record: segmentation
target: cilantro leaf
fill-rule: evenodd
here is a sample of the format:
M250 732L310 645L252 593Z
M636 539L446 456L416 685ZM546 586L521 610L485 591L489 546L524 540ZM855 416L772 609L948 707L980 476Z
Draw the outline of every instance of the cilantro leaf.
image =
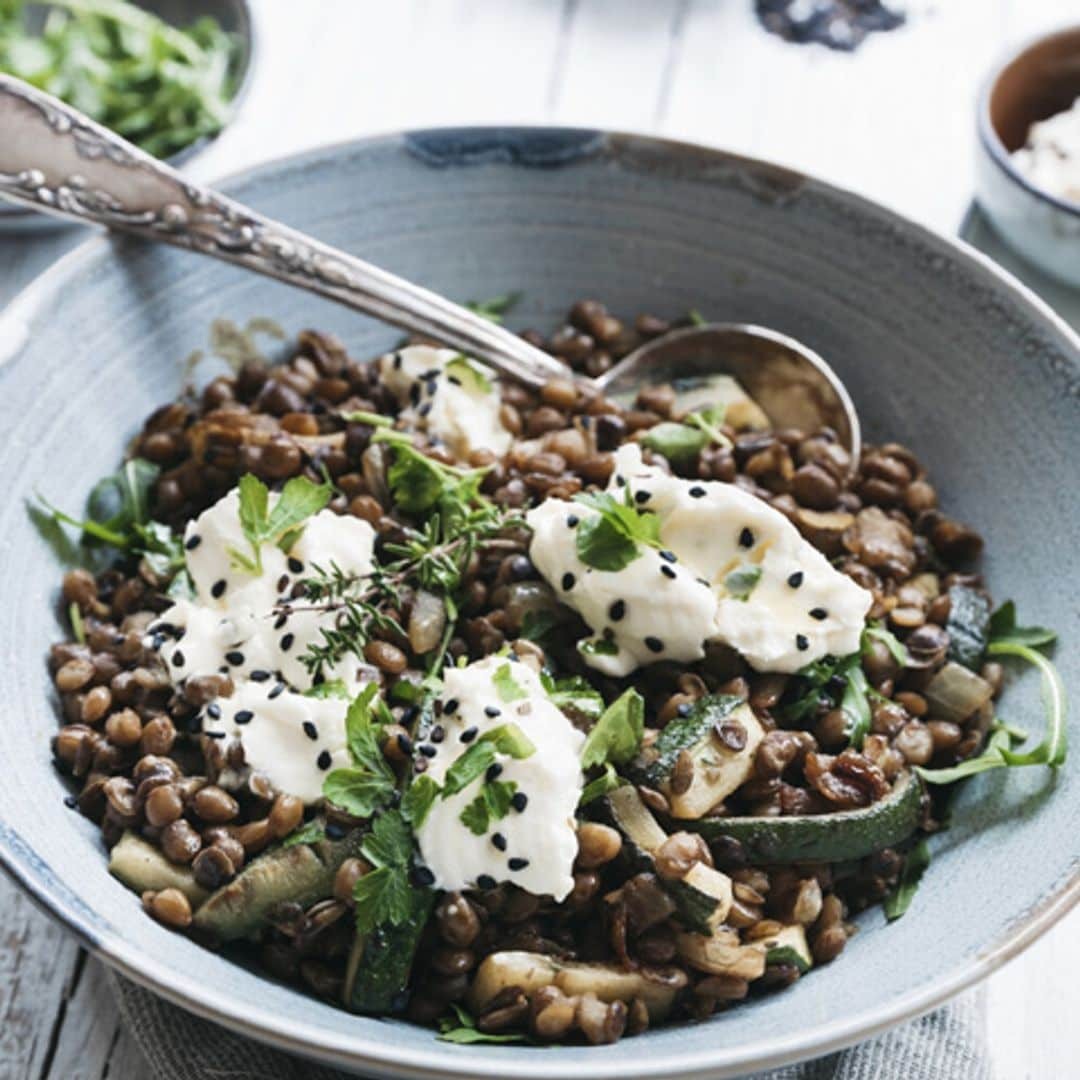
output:
M445 776L442 795L446 798L463 790L487 770L495 761L497 753L502 753L517 759L528 758L536 748L515 723L500 725L485 732L461 755L451 764Z
M486 781L482 786L480 792L462 811L459 818L474 835L482 835L487 832L492 822L505 818L509 812L513 796L517 790L517 785L514 781Z
M401 808L402 815L416 830L422 826L440 790L438 783L429 775L421 774L414 777L402 797Z
M1016 623L1015 603L1011 600L1005 602L990 616L990 642L1016 644L1034 648L1049 645L1056 641L1057 635L1055 631L1042 627L1019 627Z
M727 574L724 580L724 585L729 595L736 600L747 601L763 575L762 567L758 565L743 565Z
M526 698L528 694L514 678L511 665L509 661L496 669L492 679L501 702L508 703Z
M575 501L597 512L597 516L590 516L581 521L576 530L575 543L578 556L587 566L606 571L620 571L640 556L640 544L659 548L660 519L654 513L637 510L628 487L622 500L607 492L591 492L575 496Z
M473 835L482 836L487 832L489 823L489 814L481 794L465 805L458 818Z
M250 555L231 548L229 553L235 564L253 574L262 574L262 544L269 543L283 545L286 550L298 539L300 529L305 521L323 509L329 502L334 487L329 482L319 485L302 476L292 478L285 485L272 510L269 509L269 491L266 485L252 474L245 474L238 483L238 514L241 528L251 550Z
M603 713L587 736L581 755L582 767L586 769L610 762L616 765L624 764L636 754L640 746L644 728L644 700L638 692L631 688L626 691Z
M917 890L921 879L931 860L929 848L926 840L922 838L907 854L896 889L883 901L883 910L887 920L892 921L902 916L908 909Z

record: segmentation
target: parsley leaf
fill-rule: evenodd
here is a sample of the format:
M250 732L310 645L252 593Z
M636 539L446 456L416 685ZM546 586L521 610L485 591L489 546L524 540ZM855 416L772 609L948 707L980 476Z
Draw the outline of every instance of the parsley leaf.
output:
M600 717L587 736L581 755L581 766L586 769L610 762L616 765L624 764L636 754L640 746L644 728L644 700L638 692L631 688L624 692Z
M605 707L603 698L591 685L587 680L580 676L573 676L556 679L545 671L540 674L541 683L549 698L560 710L580 718L594 721L600 717Z
M231 548L229 553L236 565L254 574L262 574L261 548L264 543L274 543L287 550L295 543L304 522L324 508L329 502L333 489L329 482L318 485L302 476L292 478L285 485L272 510L269 509L269 491L266 485L252 474L245 474L238 483L239 502L238 513L241 528L251 548L251 556Z
M422 826L440 790L438 783L429 775L421 774L414 776L402 798L401 807L402 816L417 830Z
M451 1003L450 1007L457 1018L446 1016L439 1021L440 1030L439 1039L457 1044L487 1043L498 1044L502 1043L529 1042L527 1036L522 1033L497 1034L481 1032L477 1029L475 1019L459 1004Z
M1007 643L1032 647L1041 647L1054 643L1058 637L1055 631L1041 627L1017 627L1015 605L1013 601L1007 601L990 616L990 642Z
M892 921L900 917L907 911L918 888L921 879L931 860L929 848L926 840L922 838L907 854L896 889L883 901L883 910L887 920Z
M311 687L304 692L303 696L322 700L339 698L346 699L350 696L345 683L340 679L332 679Z
M375 868L357 880L354 889L357 933L366 935L380 925L402 925L413 914L415 890L408 877L413 847L412 834L401 813L389 809L374 820L371 831L362 844L361 851Z
M353 765L347 768L337 769L328 774L323 785L323 795L333 804L358 817L370 817L394 795L396 778L379 745L378 738L379 725L374 723L372 704L378 693L378 684L371 683L350 703L345 720L347 744Z
M628 486L621 501L609 492L591 492L575 496L575 501L597 512L597 516L591 516L581 521L576 530L575 543L578 556L585 563L593 568L608 571L620 571L640 555L639 543L660 548L660 520L656 514L637 510Z
M736 600L747 601L762 577L763 571L760 565L743 565L727 574L724 580L724 585L729 595Z
M476 835L482 835L487 832L491 823L506 817L510 810L512 797L518 789L515 781L486 781L481 787L481 791L462 811L458 818Z
M387 801L392 790L392 784L388 786L382 779L372 775L368 770L354 767L347 767L334 770L327 775L323 783L323 794L326 799L349 814L363 818L372 816L379 807Z
M527 693L513 677L511 664L507 662L496 669L492 679L499 697L505 704L528 697Z
M491 729L483 734L461 755L450 766L445 776L442 795L446 798L463 790L495 763L497 753L503 753L516 759L528 758L535 750L534 745L515 724L509 723Z

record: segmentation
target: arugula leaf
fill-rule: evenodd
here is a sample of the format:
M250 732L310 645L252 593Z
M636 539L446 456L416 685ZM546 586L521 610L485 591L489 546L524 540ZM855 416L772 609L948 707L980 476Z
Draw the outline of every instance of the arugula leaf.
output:
M251 557L231 548L229 553L236 564L252 573L262 574L262 545L266 543L277 544L287 551L296 541L303 523L327 506L333 492L333 485L327 481L319 486L303 476L294 477L286 483L272 509L269 508L269 492L267 486L253 474L245 474L238 483L239 501L238 515L242 530L251 548Z
M446 1016L439 1021L440 1033L437 1037L441 1040L460 1044L487 1043L498 1044L530 1041L524 1033L495 1034L482 1032L477 1029L475 1020L469 1012L457 1003L451 1003L450 1007L457 1018Z
M861 749L865 738L871 729L872 715L869 700L870 687L858 656L855 661L846 671L847 683L841 700L840 707L847 721L847 732L850 745L857 749Z
M87 501L88 517L111 531L122 534L128 533L134 525L145 525L150 522L150 505L152 491L161 471L158 466L144 459L134 458L124 463L116 473L105 477L93 487Z
M507 662L496 669L492 679L501 702L507 703L526 698L528 694L513 677L511 664Z
M438 783L429 775L421 774L413 777L402 798L401 805L402 816L417 830L422 826L440 790Z
M870 622L863 631L861 652L865 655L868 651L873 640L877 640L884 644L895 661L902 666L907 665L909 658L907 648L894 634L877 622Z
M743 565L725 576L724 585L729 595L736 600L747 601L762 577L763 571L760 565Z
M896 889L883 901L883 910L887 920L892 921L902 916L908 909L917 890L922 877L931 860L930 850L926 840L922 839L908 851Z
M316 820L308 823L295 831L284 839L282 845L285 849L302 844L314 844L325 838L325 825L321 822Z
M1058 637L1055 631L1041 627L1017 627L1015 605L1012 600L1004 602L990 617L990 641L996 643L1007 643L1032 647L1041 647L1054 643Z
M458 355L447 363L444 370L446 377L456 379L464 389L470 390L476 393L489 394L493 392L493 384L483 370L463 355Z
M609 492L590 492L575 496L575 501L597 512L597 516L590 516L581 521L576 530L575 543L578 557L592 568L609 571L621 571L640 555L639 544L660 547L660 519L655 513L638 511L634 503L628 486L621 501Z
M586 769L610 762L616 765L624 764L636 754L640 746L644 728L644 700L638 692L632 688L626 691L607 708L588 734L581 755L582 767Z
M606 794L627 782L617 774L616 770L610 762L606 762L602 773L587 783L583 789L579 802L579 806L583 806Z
M603 712L605 707L603 698L586 679L580 676L573 676L555 679L546 671L542 671L540 677L541 683L550 700L561 710L586 719L597 720Z
M340 679L332 679L311 687L304 692L303 696L321 700L330 699L347 699L350 695L344 682Z
M502 322L503 315L513 307L522 297L522 292L513 292L481 300L466 302L465 307L484 318L498 324Z

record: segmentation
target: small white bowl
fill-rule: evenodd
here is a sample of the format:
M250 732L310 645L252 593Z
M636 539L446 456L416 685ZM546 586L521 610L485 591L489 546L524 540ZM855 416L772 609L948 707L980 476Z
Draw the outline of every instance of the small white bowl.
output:
M996 230L1021 256L1067 284L1080 287L1080 204L1056 196L1032 183L1015 165L1011 155L1025 144L1031 125L1070 108L1080 93L1080 26L1045 35L1012 52L991 74L981 90L978 101L977 200Z

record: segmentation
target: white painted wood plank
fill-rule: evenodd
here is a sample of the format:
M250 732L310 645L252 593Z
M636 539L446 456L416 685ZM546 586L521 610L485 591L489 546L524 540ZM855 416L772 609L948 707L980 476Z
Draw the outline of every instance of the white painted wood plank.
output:
M155 1080L154 1075L141 1050L129 1032L121 1026L115 1044L101 1080Z
M84 956L81 973L55 1044L55 1050L47 1071L42 1074L42 1080L99 1080L106 1075L108 1063L119 1035L119 1012L103 965Z

